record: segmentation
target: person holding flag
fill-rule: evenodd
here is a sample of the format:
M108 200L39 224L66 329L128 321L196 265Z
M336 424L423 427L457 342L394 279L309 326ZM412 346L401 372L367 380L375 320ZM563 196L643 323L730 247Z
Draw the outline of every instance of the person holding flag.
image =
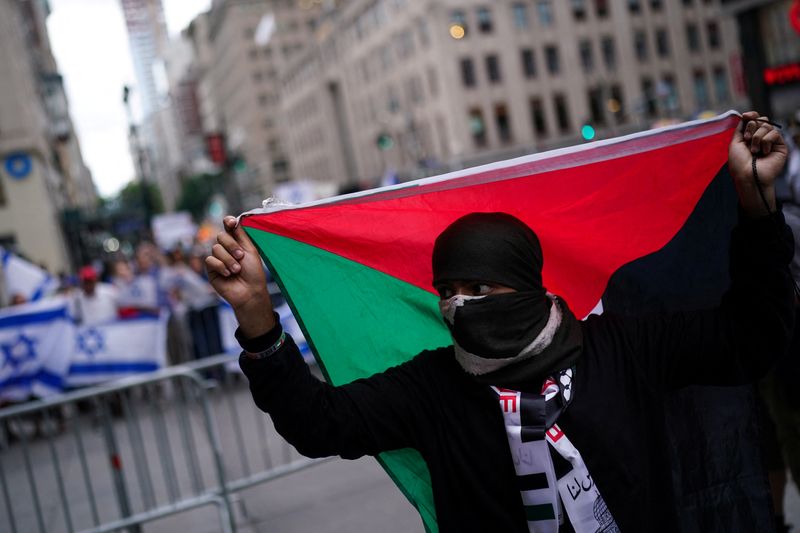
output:
M786 161L786 145L766 118L749 111L729 144L728 165L738 192L741 219L733 233L730 254L731 286L717 309L640 317L594 316L579 322L564 300L546 291L542 279L543 253L536 233L515 217L502 213L473 213L456 220L439 235L432 250L433 284L440 297L440 311L454 341L451 346L422 352L408 362L337 388L314 378L274 314L257 250L233 217L228 217L206 262L212 287L231 304L240 325L236 335L244 351L239 359L257 405L272 416L276 429L304 455L352 458L404 448L418 449L429 467L439 531L598 532L678 530L661 401L667 392L694 384L733 385L755 382L787 348L794 321L792 282L788 267L793 251L792 237L775 202L774 182Z

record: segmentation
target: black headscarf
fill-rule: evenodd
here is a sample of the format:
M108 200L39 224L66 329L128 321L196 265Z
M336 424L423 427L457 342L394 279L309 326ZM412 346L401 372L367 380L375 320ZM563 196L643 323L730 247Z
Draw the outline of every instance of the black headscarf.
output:
M542 283L543 256L538 237L525 223L506 213L472 213L458 219L445 229L435 240L432 261L434 278L433 284L449 280L477 280L497 283L522 291L538 291L543 298L545 293Z

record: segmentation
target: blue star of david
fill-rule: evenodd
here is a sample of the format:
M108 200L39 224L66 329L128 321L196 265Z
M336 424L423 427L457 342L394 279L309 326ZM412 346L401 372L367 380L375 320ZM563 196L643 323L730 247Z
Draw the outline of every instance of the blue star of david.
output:
M35 340L27 336L23 333L20 333L15 340L9 342L0 344L0 348L4 355L4 361L2 366L9 365L16 369L25 362L36 358L35 345Z
M90 357L92 357L104 349L104 340L102 334L95 328L91 328L78 335L78 349Z

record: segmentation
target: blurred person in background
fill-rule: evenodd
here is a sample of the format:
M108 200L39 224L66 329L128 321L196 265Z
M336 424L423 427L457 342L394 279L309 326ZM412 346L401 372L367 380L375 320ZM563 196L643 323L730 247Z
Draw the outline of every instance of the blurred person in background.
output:
M176 248L170 256L171 261L170 284L176 297L185 311L186 323L190 331L194 358L199 359L222 353L218 314L219 300L206 278L197 273L188 263L184 254L180 248Z
M142 242L136 249L134 258L136 267L132 290L140 308L153 310L164 309L169 309L170 305L169 297L168 276L165 269L166 259L159 249L151 242Z
M72 313L78 323L82 325L94 325L107 322L116 319L118 315L118 292L112 285L100 282L97 270L91 264L81 268L79 272L80 290L75 293L71 300Z
M130 262L123 256L118 256L111 264L111 282L118 292L119 314L121 318L131 318L142 314L153 315L159 314L154 293L150 295L144 286L150 286L149 279L145 278L141 281L138 281Z

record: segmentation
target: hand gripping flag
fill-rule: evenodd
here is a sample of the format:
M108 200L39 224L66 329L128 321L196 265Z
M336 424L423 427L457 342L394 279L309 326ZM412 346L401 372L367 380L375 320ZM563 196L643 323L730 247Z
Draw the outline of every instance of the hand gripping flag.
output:
M507 212L523 220L537 232L545 255L543 279L549 290L564 297L578 317L603 309L636 313L716 304L727 283L727 246L736 215L736 201L730 177L726 173L727 148L740 117L733 111L718 117L506 161L436 177L292 207L276 204L244 214L240 220L281 286L327 379L334 384L346 383L406 361L422 350L445 346L452 342L438 312L438 298L431 284L431 254L435 237L455 219L472 212ZM712 461L703 483L730 487L718 499L697 487L693 478L676 473L676 491L684 491L679 516L691 524L701 512L769 520L765 490L756 494L743 487L764 486L759 464L734 465ZM707 403L733 405L741 420L718 424L703 406L678 405L675 409L695 409L703 428L687 427L673 436L674 457L695 448L700 433L737 440L758 458L756 438L741 427L754 421L742 415L753 401L748 392L726 392L726 398L708 398ZM417 507L428 530L437 531L428 472L421 456L410 449L381 454L379 460L411 502Z

